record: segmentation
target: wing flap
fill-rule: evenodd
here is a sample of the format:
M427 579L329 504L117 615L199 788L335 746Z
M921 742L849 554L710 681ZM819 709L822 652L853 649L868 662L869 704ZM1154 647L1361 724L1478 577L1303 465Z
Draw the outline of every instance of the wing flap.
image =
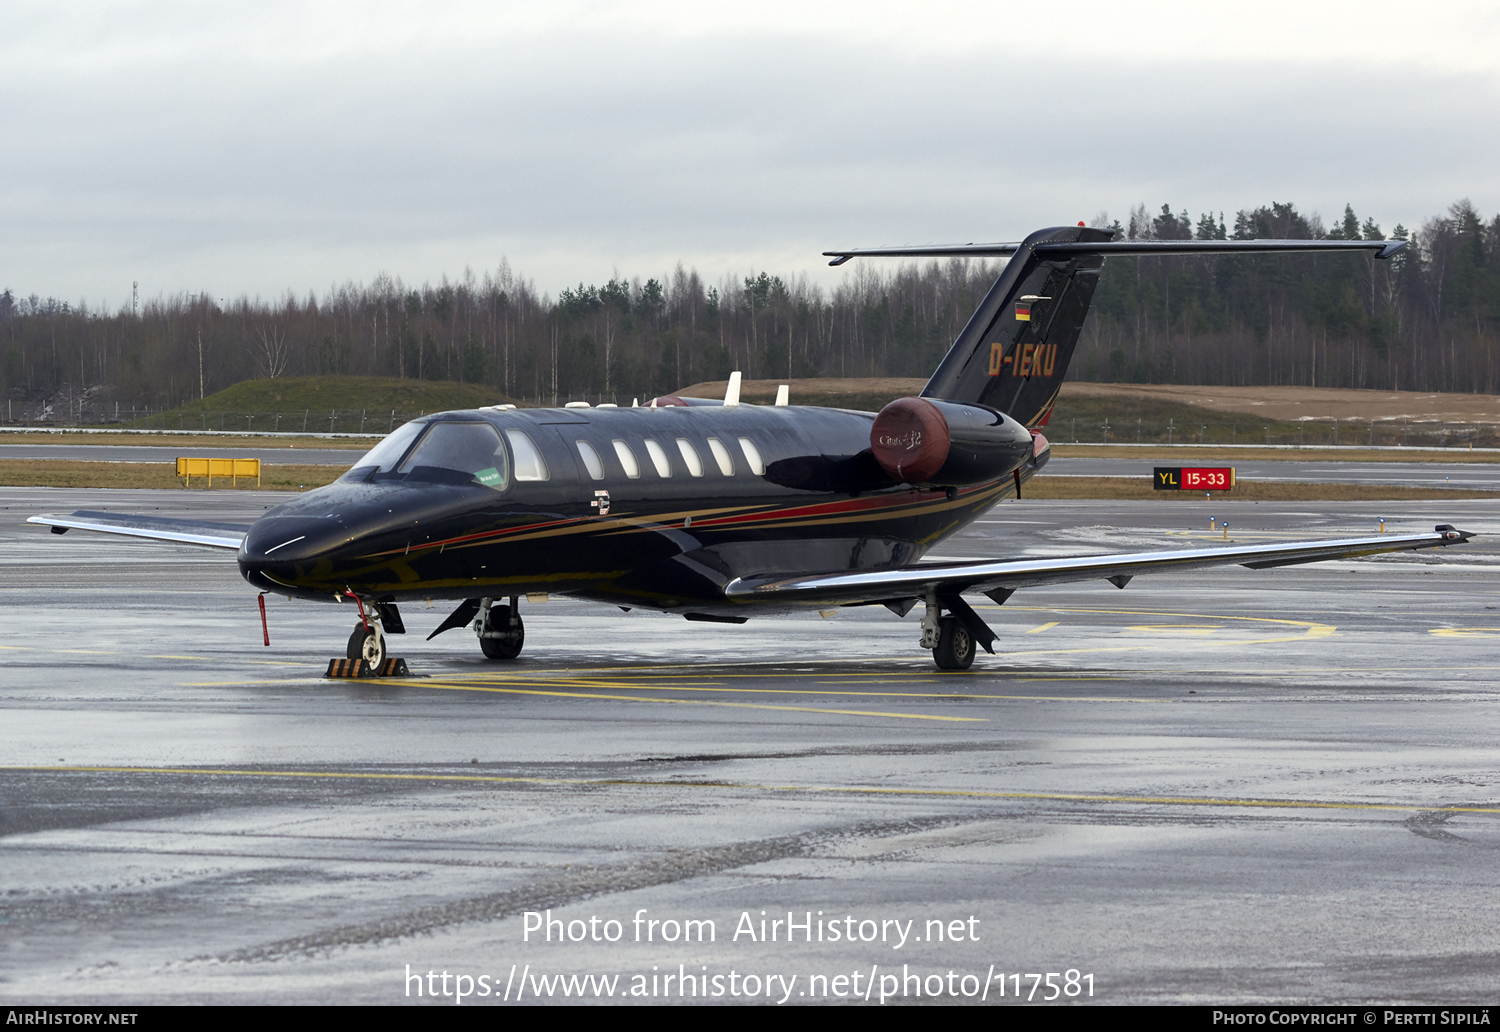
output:
M237 551L249 529L249 525L240 524L82 510L65 515L41 515L30 517L26 522L51 527L54 533L63 533L71 529L99 532Z
M787 577L738 578L725 586L726 597L738 601L808 602L845 604L898 597L925 597L930 590L945 594L967 591L984 592L1098 579L1116 582L1144 574L1232 565L1260 568L1350 558L1460 544L1474 536L1443 524L1430 533L1242 546L1234 548L1187 549L1058 558L936 563L881 570L847 571Z

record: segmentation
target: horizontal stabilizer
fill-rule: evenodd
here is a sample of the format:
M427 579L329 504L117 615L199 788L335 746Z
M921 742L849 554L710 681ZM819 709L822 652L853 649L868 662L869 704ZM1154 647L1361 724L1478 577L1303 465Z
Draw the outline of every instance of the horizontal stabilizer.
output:
M54 533L75 529L232 550L238 550L250 528L248 524L229 523L82 510L66 515L41 515L30 517L26 522L52 527Z
M857 257L1008 257L1025 247L1040 258L1059 258L1081 255L1133 256L1201 254L1369 251L1378 259L1388 259L1406 246L1406 241L1252 239L1248 240L1158 240L1139 239L1112 241L1062 241L975 243L952 245L922 245L834 250L823 252L833 267Z
M847 605L902 596L925 597L928 593L983 592L1098 579L1118 582L1138 575L1230 565L1258 568L1369 556L1383 553L1439 547L1467 542L1474 535L1443 525L1431 533L1202 549L1197 548L1075 557L934 563L879 570L828 573L781 578L737 578L725 586L725 596L732 600L751 602L830 603Z

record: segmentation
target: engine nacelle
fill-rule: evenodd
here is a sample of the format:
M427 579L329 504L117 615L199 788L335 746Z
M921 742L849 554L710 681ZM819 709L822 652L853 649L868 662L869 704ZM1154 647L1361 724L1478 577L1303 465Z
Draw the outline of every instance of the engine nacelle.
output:
M886 473L898 482L939 487L960 487L990 482L1006 476L1032 456L1034 445L1031 433L1014 420L994 410L975 405L913 397L896 399L880 410L871 429L871 443L874 456Z

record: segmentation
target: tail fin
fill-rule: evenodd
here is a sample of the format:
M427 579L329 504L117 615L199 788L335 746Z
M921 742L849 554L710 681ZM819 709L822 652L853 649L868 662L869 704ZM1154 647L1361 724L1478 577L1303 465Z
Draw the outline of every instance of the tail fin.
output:
M985 405L1003 412L1030 429L1045 426L1058 395L1085 320L1103 263L1103 254L1086 252L1055 256L1038 253L1037 243L1101 243L1113 239L1110 230L1082 227L1062 227L1034 232L1020 245L922 392L924 397Z
M1080 226L1039 230L1021 242L838 250L824 252L835 266L859 256L914 257L1013 255L922 392L922 397L988 406L1033 429L1046 425L1070 362L1106 255L1166 255L1248 253L1369 252L1374 259L1388 259L1405 247L1405 241L1307 240L1113 240L1111 231Z

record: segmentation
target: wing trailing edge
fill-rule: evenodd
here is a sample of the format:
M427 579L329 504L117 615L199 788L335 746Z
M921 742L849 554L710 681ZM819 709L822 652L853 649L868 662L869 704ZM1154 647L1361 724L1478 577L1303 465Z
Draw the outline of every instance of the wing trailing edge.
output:
M935 563L889 569L830 573L789 577L738 578L725 585L725 596L733 601L752 602L856 604L970 591L986 593L1052 584L1102 579L1119 585L1137 575L1237 565L1258 569L1463 544L1474 536L1442 524L1431 533L1243 546L1235 548L1183 549L1058 558Z
M80 510L66 515L39 515L28 518L27 522L51 527L55 534L74 529L238 551L250 525Z

